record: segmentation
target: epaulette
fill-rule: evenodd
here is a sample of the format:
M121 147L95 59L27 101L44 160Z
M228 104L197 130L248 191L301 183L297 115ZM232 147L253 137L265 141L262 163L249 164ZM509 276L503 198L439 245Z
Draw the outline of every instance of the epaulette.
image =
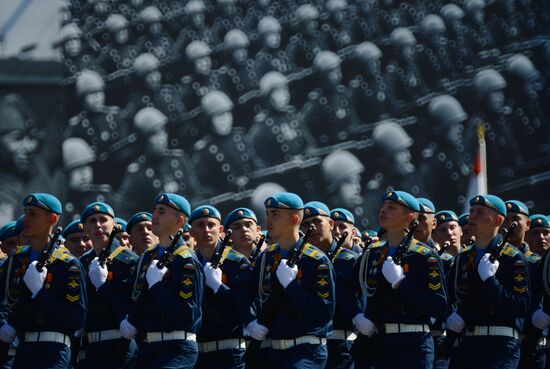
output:
M385 246L386 242L384 241L378 241L376 242L369 247L370 248L372 249L381 247Z
M510 257L514 257L520 253L520 251L512 245L510 244L506 244L502 251L502 255L506 255Z
M127 170L128 173L134 173L138 172L140 168L140 164L137 162L133 162L128 165Z
M267 248L268 252L273 252L278 248L278 244L277 243L273 243L275 244L272 244Z
M445 252L444 253L440 255L441 260L446 261L452 260L454 259L454 255L453 257L452 255Z
M386 68L386 72L390 73L394 73L395 72L397 68L393 63L389 63Z
M184 151L180 149L169 149L165 151L163 156L172 157L180 157L184 156Z
M350 250L348 249L341 248L336 258L336 260L343 260L348 261L354 259L356 256L356 254Z
M349 83L349 87L352 88L358 88L360 85L360 81L357 79L356 78L352 79Z
M30 246L25 246L21 245L23 246L18 246L16 249L15 253L16 255L19 254L27 252L30 248Z
M429 147L423 149L421 154L422 158L430 158L434 156L434 154L435 150L433 148Z
M185 245L181 245L174 253L174 254L183 258L189 258L193 256L194 255L194 251L193 253L192 249Z
M78 125L82 120L82 114L79 114L69 119L68 125L72 127L74 127Z
M460 252L462 253L463 252L470 251L473 247L475 245L471 244L469 245L467 245L462 248Z
M542 259L540 255L529 250L525 253L525 257L528 262L533 264L537 262Z
M137 255L133 252L127 248L123 246L119 246L118 248L111 252L111 253L109 257L110 260L117 260L123 262L124 264L128 264L132 262L136 261L139 259Z
M317 260L321 259L323 257L323 253L318 249L314 246L310 244L307 244L304 249L303 254L309 257L313 258Z
M419 242L412 244L409 250L418 253L422 255L428 255L432 253L433 251L430 247Z
M227 245L224 251L224 259L226 260L230 260L238 262L241 262L245 257L245 256L228 246Z
M254 121L259 123L265 121L267 117L267 114L264 112L260 112L254 117Z
M75 259L75 257L69 253L67 248L62 247L58 247L52 254L50 258L50 260L54 261L57 260L61 261L65 263L68 263Z
M208 144L211 140L211 136L209 135L208 135L198 141L197 141L193 147L194 152L195 151L199 151L205 149Z

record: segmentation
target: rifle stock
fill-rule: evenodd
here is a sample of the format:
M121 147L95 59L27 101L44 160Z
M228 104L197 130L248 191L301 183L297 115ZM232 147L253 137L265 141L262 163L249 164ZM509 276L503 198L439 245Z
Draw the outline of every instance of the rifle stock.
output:
M264 243L266 239L266 235L264 234L262 234L260 238L256 244L256 246L249 260L251 264L257 259L260 253Z

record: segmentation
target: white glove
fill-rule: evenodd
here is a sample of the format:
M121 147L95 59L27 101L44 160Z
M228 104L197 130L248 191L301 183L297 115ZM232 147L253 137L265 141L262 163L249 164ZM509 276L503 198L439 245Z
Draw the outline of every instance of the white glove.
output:
M478 272L483 282L495 274L499 266L499 263L497 259L493 264L489 259L490 255L491 254L485 253L487 254L484 254L479 263L478 268Z
M295 264L291 269L287 264L287 259L282 259L276 271L277 278L283 287L286 288L296 277L298 272L298 268Z
M212 267L210 262L207 262L205 266L204 267L204 272L206 281L206 285L209 287L216 293L222 284L222 272L220 268L215 268L215 269Z
M447 318L446 322L447 328L457 333L460 333L465 327L465 322L461 316L455 312L454 312Z
M16 330L10 325L6 323L1 327L0 328L0 340L7 343L11 344L13 342L16 337Z
M263 325L259 324L257 320L253 320L253 321L247 324L246 329L252 338L258 341L264 340L269 331L269 329Z
M372 321L365 317L363 313L358 313L352 320L353 323L356 328L359 332L360 333L368 337L370 337L374 334L378 332L376 327Z
M153 285L154 285L162 280L167 271L167 267L163 267L162 269L157 268L156 264L158 263L158 260L153 260L147 271L146 276L147 281L150 289Z
M124 319L120 324L120 328L119 326L120 332L122 337L127 339L130 340L134 339L137 333L137 328L130 323L127 319Z
M99 290L99 287L103 286L104 283L107 282L107 275L110 273L106 266L99 265L99 258L96 257L92 262L88 271L88 275L90 276L90 280L94 286L96 290Z
M383 265L382 271L385 278L391 284L394 289L398 286L399 282L405 278L404 270L401 265L396 265L391 256L386 259Z
M47 274L47 269L44 267L40 273L36 268L37 261L33 261L27 269L23 279L26 285L32 294L33 299L42 288Z
M537 309L533 314L531 318L532 325L541 330L543 330L549 327L550 325L550 316L541 309Z

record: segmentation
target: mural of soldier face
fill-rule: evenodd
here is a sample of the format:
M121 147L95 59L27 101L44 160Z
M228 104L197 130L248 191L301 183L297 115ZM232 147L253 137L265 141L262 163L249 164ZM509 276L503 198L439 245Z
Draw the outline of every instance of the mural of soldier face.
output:
M162 24L159 22L154 22L150 24L148 28L149 34L153 36L159 36L162 32Z
M349 176L342 180L338 188L337 187L336 195L341 204L342 207L348 208L352 208L361 204L362 203L361 190L362 187L360 181L362 177L358 174L354 174Z
M105 101L105 95L104 91L97 91L95 92L89 93L84 96L84 105L86 109L92 112L98 112L104 107Z
M210 73L212 64L211 59L209 56L204 56L206 57L199 58L195 60L194 64L195 70L195 72L199 74L206 75Z
M266 34L265 33L264 39L265 45L269 48L273 49L277 49L280 47L281 37L280 33L274 32L270 32Z
M122 45L127 43L129 35L128 30L129 29L124 28L119 30L114 33L114 38L115 42Z
M486 100L487 106L488 109L493 112L497 112L504 106L505 100L504 94L502 90L496 90L489 93Z
M32 164L33 158L35 153L38 148L38 140L32 137L23 129L16 129L1 135L0 136L0 152L2 155L2 161L7 160L14 170L18 173L23 174L28 172Z
M82 44L80 39L78 38L72 38L68 40L63 44L65 54L69 57L75 57L79 55L82 49Z
M194 27L199 28L201 28L203 25L204 27L205 19L204 14L202 13L193 13L191 17L191 21Z
M148 152L153 155L159 155L163 153L167 149L168 145L168 134L164 128L160 128L148 137L147 143L148 148Z
M288 107L290 100L290 94L288 88L284 87L278 87L273 90L270 95L270 101L273 107L277 110L283 110Z
M70 188L74 190L78 190L83 188L87 185L91 185L93 182L93 170L91 165L85 165L72 169L69 174L69 184Z
M246 62L248 58L248 52L246 48L238 48L234 50L232 54L232 58L235 64L240 65L244 65Z
M160 88L161 84L161 75L160 71L156 70L154 70L145 75L145 84L149 89L153 91L157 91Z
M335 86L340 84L340 83L342 79L342 74L340 66L331 70L327 73L327 78L330 83Z
M228 135L231 131L233 126L233 116L231 111L215 114L212 118L212 126L214 130L217 135L224 136Z

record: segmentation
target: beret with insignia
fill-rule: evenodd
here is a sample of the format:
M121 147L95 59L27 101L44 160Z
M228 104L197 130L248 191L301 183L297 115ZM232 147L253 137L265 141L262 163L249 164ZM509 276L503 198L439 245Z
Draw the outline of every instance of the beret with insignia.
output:
M367 230L363 232L362 231L361 238L364 242L365 241L370 237L378 237L377 234L377 232L373 230Z
M306 203L304 206L304 219L315 216L325 216L329 217L330 215L330 211L328 207L324 203L317 201L313 201Z
M445 223L446 222L454 221L458 222L458 218L455 212L451 210L443 210L436 213L435 216L437 223L437 227Z
M349 210L341 208L336 208L331 210L330 215L333 220L338 221L342 221L347 222L353 225L355 220L353 215Z
M435 210L435 206L432 201L426 198L417 198L418 201L420 205L420 212L423 213L428 213L432 214L436 212Z
M547 216L540 214L535 214L528 218L531 220L530 229L539 228L550 228L550 220Z
M156 197L154 201L155 205L160 204L166 205L171 207L178 211L183 213L189 217L191 212L190 204L186 198L180 195L172 193L162 193Z
M503 200L498 197L494 195L479 195L474 197L470 201L470 206L481 205L489 208L506 217L507 213L506 206Z
M80 219L76 219L72 221L64 228L62 236L65 238L69 237L67 236L74 233L83 232L83 225L80 221Z
M124 219L117 217L114 218L116 222L121 228L121 232L127 232L127 223Z
M410 194L406 192L402 191L389 191L384 194L382 198L382 202L388 200L393 201L415 212L421 211L420 204L416 198Z
M203 205L196 208L192 211L188 221L192 226L193 221L194 221L201 218L213 218L217 219L221 221L221 215L219 211L214 207L209 205Z
M14 237L18 235L18 233L16 233L16 226L17 222L15 221L10 221L0 228L0 241L3 241L9 238Z
M251 219L255 222L257 223L258 221L256 215L251 209L245 208L237 208L230 212L226 217L224 221L224 227L227 229L234 222L241 219Z
M81 215L81 217L80 221L85 224L86 219L90 216L97 213L100 213L108 215L114 219L114 217L115 217L113 208L107 204L102 202L94 202L86 206L86 207Z
M23 201L23 206L35 206L52 213L58 214L62 214L62 206L60 201L54 196L50 194L44 193L34 193L34 194L27 195Z
M293 193L286 192L282 192L269 197L268 197L264 203L266 208L275 208L291 210L300 210L304 208L303 200L297 195Z
M505 202L507 212L518 213L525 214L523 215L529 216L529 211L527 206L522 202L515 200L509 200Z
M128 219L126 227L126 230L128 233L131 232L132 227L137 224L144 221L152 221L152 217L151 213L145 212L138 212Z
M469 218L470 214L468 213L462 213L458 218L459 225L462 226L467 225L469 222Z

